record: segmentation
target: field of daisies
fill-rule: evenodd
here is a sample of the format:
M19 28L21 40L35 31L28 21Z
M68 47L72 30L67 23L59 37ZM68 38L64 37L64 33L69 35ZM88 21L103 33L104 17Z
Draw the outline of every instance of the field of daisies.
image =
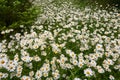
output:
M0 42L0 80L120 80L120 15L115 8L114 11L109 11L96 8L93 9L89 7L82 8L84 9L77 8L71 3L63 2L60 6L55 3L50 3L49 5L50 0L45 2L41 2L40 0L36 0L39 2L35 2L36 5L40 4L43 8L43 13L39 15L36 22L35 23L31 28L29 32L25 30L22 34L20 33L16 33L15 35L11 35L9 42L6 38ZM15 30L9 29L11 30L2 31L1 34L7 34ZM23 26L21 25L21 27L25 27Z

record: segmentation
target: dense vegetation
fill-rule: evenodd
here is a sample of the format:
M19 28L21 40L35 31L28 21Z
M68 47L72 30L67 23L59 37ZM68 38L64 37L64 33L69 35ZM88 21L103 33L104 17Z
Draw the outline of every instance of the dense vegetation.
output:
M16 30L19 31L20 25L24 25L24 29L25 27L28 28L29 28L28 26L32 25L32 24L35 20L39 11L38 11L36 6L33 6L32 1L33 0L29 1L31 0L0 0L0 32L3 30L9 29L11 28Z
M120 9L120 1L119 0L70 0L71 1L79 6L82 7L87 5L87 6L96 7L96 6L102 6L101 8L106 9L106 10L113 10L111 8L116 7L117 8ZM68 0L69 1L69 0Z
M4 34L4 36L9 35L9 39L6 37L0 41L0 80L120 80L120 23L120 16L116 8L112 8L112 11L106 10L104 5L102 9L100 1L96 2L93 0L39 0L35 0L27 7L24 6L26 10L17 14L7 14L6 16L12 15L12 17L7 19L5 16L6 20L0 23L6 27L1 29L1 34ZM35 9L35 14L37 13L35 7L29 7L33 5L34 2L34 5L41 6L43 13L40 13L35 22L33 20L34 24L31 24L31 19L35 17L30 18L30 14L32 17ZM16 0L15 4L19 5L22 0ZM21 9L16 6L15 9L21 12ZM7 3L7 0L2 0L1 3ZM24 30L20 30L19 27L21 26ZM10 0L13 1L9 5L13 5L14 1ZM8 6L5 9L7 13L7 8L9 12ZM29 10L32 11L28 16ZM11 6L11 12L14 12L12 8ZM16 33L12 34L10 33L11 31ZM19 15L23 15L20 18ZM6 28L8 30L2 30ZM24 2L20 4L25 4ZM4 6L1 6L1 10L2 8ZM27 30L24 28L29 28ZM28 4L30 3L26 3L26 5Z

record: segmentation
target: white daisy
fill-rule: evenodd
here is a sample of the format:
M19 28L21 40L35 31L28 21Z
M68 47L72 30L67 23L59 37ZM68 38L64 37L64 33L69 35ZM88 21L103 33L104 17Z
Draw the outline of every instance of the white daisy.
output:
M88 68L84 70L85 77L86 76L88 77L93 76L93 70L92 72L91 68Z

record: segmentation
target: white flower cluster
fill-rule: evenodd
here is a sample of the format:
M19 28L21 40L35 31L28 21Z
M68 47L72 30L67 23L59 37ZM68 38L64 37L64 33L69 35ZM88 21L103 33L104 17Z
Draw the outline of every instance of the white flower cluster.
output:
M13 29L8 29L6 30L1 32L1 34L7 34L13 31Z
M60 80L58 79L65 80L69 80L67 79L74 80L87 80L87 78L91 79L92 80L96 80L93 78L97 78L98 75L109 73L108 79L114 80L115 78L113 74L114 71L120 71L120 17L119 17L117 12L109 12L105 10L98 10L100 9L93 10L90 8L86 7L84 10L75 8L71 3L66 3L66 2L60 5L62 6L57 6L56 7L54 3L44 7L44 13L40 14L40 16L36 22L35 25L31 26L31 28L30 33L26 32L25 31L23 35L20 33L16 33L16 34L12 36L12 34L10 37L11 39L8 43L7 40L2 40L0 46L0 69L4 71L5 69L7 73L0 72L0 79L10 77L11 79L13 78L17 78L23 80ZM44 5L46 4L41 4Z

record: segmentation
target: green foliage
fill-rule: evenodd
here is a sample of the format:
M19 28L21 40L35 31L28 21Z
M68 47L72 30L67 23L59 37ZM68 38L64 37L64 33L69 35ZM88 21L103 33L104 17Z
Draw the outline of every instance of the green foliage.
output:
M120 10L120 0L66 0L70 2L71 2L75 5L76 5L77 8L82 8L80 9L84 8L83 9L87 6L93 8L93 9L97 7L97 8L101 9L105 9L109 11L111 11L115 8L119 10Z
M16 29L16 28L18 29L20 25L23 25L27 27L27 29L29 25L30 26L34 21L37 16L38 12L39 14L39 9L38 11L37 7L33 6L32 1L30 3L30 0L0 0L0 31L4 30L5 29L10 29L8 28Z
M104 5L108 4L113 5L117 5L118 4L119 6L120 2L119 0L93 0L91 1L95 1Z

